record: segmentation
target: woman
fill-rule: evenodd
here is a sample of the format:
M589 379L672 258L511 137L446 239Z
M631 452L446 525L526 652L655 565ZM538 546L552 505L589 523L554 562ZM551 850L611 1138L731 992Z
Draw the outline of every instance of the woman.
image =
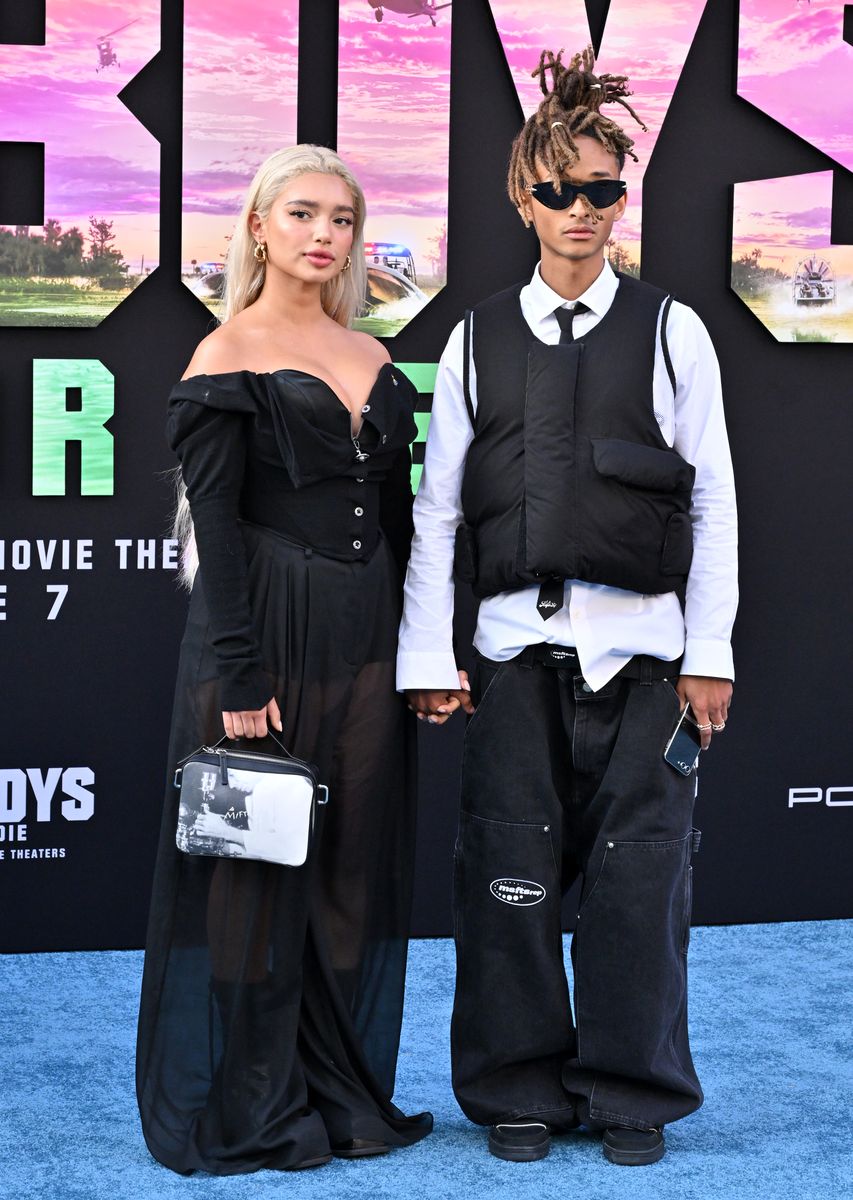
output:
M155 878L144 972L137 1058L137 1090L146 1142L156 1159L180 1173L200 1169L219 1174L321 1165L334 1156L362 1157L416 1141L432 1129L429 1113L407 1119L391 1104L402 1008L414 825L410 728L393 680L401 585L411 531L410 457L415 392L378 342L348 328L365 291L363 192L338 156L322 147L299 146L270 156L253 181L229 251L222 325L202 341L170 400L168 434L181 462L184 488L178 517L187 539L186 574L192 581L194 542L200 564L181 650L169 763L220 737L257 738L281 730L291 752L316 764L332 794L307 863L300 869L247 860L182 855L175 847L178 792L169 786Z

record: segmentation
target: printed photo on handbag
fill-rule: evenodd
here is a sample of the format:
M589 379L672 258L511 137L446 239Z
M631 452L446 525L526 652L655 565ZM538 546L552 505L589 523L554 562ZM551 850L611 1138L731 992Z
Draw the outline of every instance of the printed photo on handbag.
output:
M175 843L186 854L258 860L297 867L305 863L314 826L316 806L328 803L328 787L317 782L315 766L293 757L272 734L285 756L223 748L224 738L213 747L203 746L181 762L175 772L174 785L181 790Z

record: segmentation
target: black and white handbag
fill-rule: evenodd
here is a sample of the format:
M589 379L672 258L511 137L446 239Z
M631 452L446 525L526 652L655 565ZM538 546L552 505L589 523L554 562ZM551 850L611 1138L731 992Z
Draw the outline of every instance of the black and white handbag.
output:
M272 733L284 756L224 748L225 736L213 746L203 746L179 763L173 783L181 791L175 845L186 854L257 860L291 866L301 866L306 860L315 823L316 806L328 803L328 788L317 781L316 767L291 755Z

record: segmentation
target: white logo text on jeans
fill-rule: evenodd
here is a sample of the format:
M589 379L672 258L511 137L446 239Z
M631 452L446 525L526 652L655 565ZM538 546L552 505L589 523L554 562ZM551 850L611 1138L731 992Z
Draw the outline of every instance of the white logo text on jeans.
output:
M501 878L492 882L490 886L490 892L497 899L507 904L515 906L528 906L537 904L543 900L546 894L546 889L537 882L511 878Z

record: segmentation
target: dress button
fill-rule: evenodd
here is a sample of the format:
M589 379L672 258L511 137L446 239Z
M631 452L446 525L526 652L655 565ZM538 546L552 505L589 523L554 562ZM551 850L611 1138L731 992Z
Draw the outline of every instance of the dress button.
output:
M387 442L387 435L383 434L381 438L381 443L384 444Z
M371 407L368 403L362 407L362 413L367 413L370 411Z
M582 690L586 693L590 693L592 690L591 686L585 681L582 686Z
M361 540L355 539L352 544L354 549L360 550L362 546Z
M359 477L357 478L356 478L355 482L360 484L364 483L364 479L363 477Z
M363 516L364 511L362 507L359 506L354 509L354 514L358 517Z

